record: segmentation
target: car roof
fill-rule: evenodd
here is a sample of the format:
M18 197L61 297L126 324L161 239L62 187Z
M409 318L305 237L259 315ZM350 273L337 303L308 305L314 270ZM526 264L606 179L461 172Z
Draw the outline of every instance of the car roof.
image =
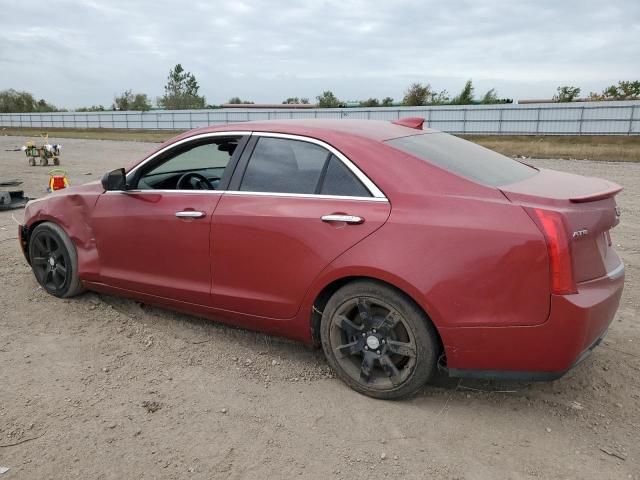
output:
M383 141L412 135L437 132L435 130L426 128L420 130L392 123L391 121L375 120L345 119L287 119L279 120L252 121L228 124L217 127L205 127L188 132L188 136L196 134L211 132L240 130L269 132L308 136L322 138L328 134L332 136L347 135L355 135L377 141Z

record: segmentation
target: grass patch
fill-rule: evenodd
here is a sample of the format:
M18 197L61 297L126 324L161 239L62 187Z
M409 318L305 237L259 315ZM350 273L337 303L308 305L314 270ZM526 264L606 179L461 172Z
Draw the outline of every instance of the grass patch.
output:
M582 159L606 161L627 161L636 162L640 161L640 136L520 136L503 135L498 136L467 135L462 137L508 156L521 156L539 158Z
M591 160L640 162L640 136L542 136L524 135L520 136L508 135L497 136L493 135L460 135L464 138L506 155L540 158L586 159ZM87 129L50 128L46 129L34 128L7 128L0 128L0 135L30 137L38 137L40 133L47 132L51 137L64 138L150 142L163 142L183 132L182 130L174 131L107 129L103 128Z

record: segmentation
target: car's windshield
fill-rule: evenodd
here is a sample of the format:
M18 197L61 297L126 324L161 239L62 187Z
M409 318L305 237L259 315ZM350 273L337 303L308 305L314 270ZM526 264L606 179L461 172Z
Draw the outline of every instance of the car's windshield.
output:
M445 133L438 132L421 134L388 140L387 143L391 146L460 175L482 184L495 187L514 183L531 177L539 173L536 169L476 144Z

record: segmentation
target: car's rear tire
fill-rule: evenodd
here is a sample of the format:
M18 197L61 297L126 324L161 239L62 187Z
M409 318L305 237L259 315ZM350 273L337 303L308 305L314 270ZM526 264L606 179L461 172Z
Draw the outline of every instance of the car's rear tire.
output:
M33 272L38 282L48 293L61 298L68 298L81 293L84 289L78 275L78 266L76 249L72 241L62 228L52 222L45 222L36 226L29 238L29 257Z
M320 332L322 346L329 364L339 377L353 389L368 396L380 399L399 399L416 393L432 376L436 369L438 343L436 331L425 313L406 295L383 283L365 280L350 283L339 289L329 300L323 311Z

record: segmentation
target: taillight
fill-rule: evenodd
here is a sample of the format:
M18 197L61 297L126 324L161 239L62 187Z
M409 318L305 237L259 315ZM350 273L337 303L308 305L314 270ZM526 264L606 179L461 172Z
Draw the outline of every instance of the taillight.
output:
M547 246L550 264L550 269L551 289L553 294L573 294L577 293L577 287L574 279L570 245L567 233L561 214L552 211L534 208L535 209L526 209L535 214L537 223L545 238Z

